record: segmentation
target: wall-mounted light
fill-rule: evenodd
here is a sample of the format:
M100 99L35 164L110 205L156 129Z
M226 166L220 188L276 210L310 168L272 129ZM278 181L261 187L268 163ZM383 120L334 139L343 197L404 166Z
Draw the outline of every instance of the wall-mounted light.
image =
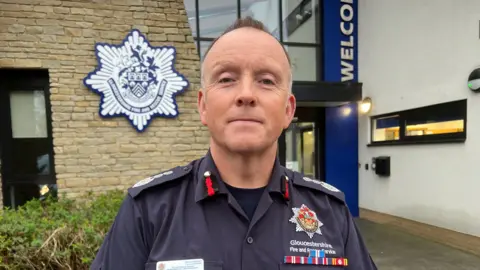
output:
M347 117L348 116L351 114L351 110L353 110L349 107L344 107L342 110L342 112L343 116Z
M372 99L369 97L365 97L361 102L359 107L360 111L362 114L366 114L370 112L372 107Z
M468 80L468 85L469 89L475 92L479 92L480 90L480 67L475 69L470 73Z

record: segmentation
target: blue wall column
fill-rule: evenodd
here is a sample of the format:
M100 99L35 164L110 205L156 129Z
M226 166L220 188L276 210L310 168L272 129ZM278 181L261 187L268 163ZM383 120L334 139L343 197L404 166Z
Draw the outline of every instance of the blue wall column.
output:
M326 108L325 120L325 181L331 184L344 192L349 209L356 218L359 214L358 195L358 112L356 102L342 106ZM323 0L323 40L324 50L323 59L324 63L323 80L329 82L337 82L358 81L357 42L357 0Z

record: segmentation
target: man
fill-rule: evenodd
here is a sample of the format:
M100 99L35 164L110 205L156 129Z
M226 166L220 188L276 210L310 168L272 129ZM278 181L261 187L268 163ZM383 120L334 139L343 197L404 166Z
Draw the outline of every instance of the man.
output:
M232 270L249 269L297 269L294 264L318 264L303 269L346 269L365 270L376 269L354 223L340 191L322 182L304 177L281 166L277 158L277 139L292 120L296 108L295 99L291 92L292 78L288 57L282 45L257 21L247 17L238 21L213 43L202 64L202 88L198 94L198 107L202 123L208 127L211 133L210 148L206 156L185 166L175 168L140 182L128 190L128 194L93 264L91 269L227 269Z

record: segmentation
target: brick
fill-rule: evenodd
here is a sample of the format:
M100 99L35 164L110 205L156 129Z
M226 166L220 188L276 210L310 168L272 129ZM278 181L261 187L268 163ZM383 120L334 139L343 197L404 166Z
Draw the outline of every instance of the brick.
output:
M25 30L25 33L30 34L36 35L41 34L42 34L44 30L43 31L43 27L39 26L27 26Z
M181 15L172 15L174 14L167 16L167 21L176 22L180 22L184 20L185 16Z
M151 34L147 37L151 40L154 41L166 41L167 39L167 35L163 34Z
M61 4L65 2L54 0L43 0L39 1L40 6L41 5L50 6L57 6L61 5L63 5Z
M69 36L78 37L82 36L82 29L76 28L65 28L64 30L66 35Z
M164 8L163 11L167 16L168 18L170 15L171 14L178 14L178 9L166 8Z
M15 18L6 18L8 17L1 18L0 16L0 25L5 25L3 26L11 25L17 23L17 19Z
M161 21L162 20L166 20L166 15L164 14L149 13L147 17L150 20L157 20Z
M70 12L70 8L62 7L53 7L53 11L54 13L65 14L69 14Z
M63 15L64 20L71 21L80 22L84 21L84 15L70 14L67 14Z
M114 12L113 10L100 9L96 9L93 11L93 15L101 17L109 17L113 16Z
M127 11L114 11L114 12L113 16L119 18L125 19L127 18L131 18L133 16L133 12Z
M96 16L92 15L87 15L83 17L84 21L89 22L96 23L100 23L104 20L102 19L104 18Z
M56 38L58 43L64 43L68 44L71 43L72 39L72 37L64 36L57 36L57 38Z
M25 34L21 34L23 35L19 35L17 38L18 41L22 41L35 42L39 40L38 35L33 35Z
M186 39L184 35L167 35L167 40L170 41L177 41L184 42Z
M33 11L37 12L50 13L54 12L54 8L51 6L34 6Z
M142 6L143 4L143 0L115 0L115 4L118 5L137 6Z
M63 35L65 32L64 27L60 26L45 26L43 29L45 34L50 35Z
M125 34L124 33L109 31L102 31L100 34L101 37L105 39L115 39L120 40L124 38L125 36Z
M1 59L0 57L0 67L13 67L15 64L15 60L13 59Z
M91 28L93 25L93 23L89 22L75 22L75 23L78 27L87 28Z
M158 7L161 6L162 3L158 1L149 1L145 0L144 2L144 6L154 7Z
M42 63L40 60L32 59L15 59L15 65L19 67L28 68L38 68L42 67Z
M9 26L8 31L12 33L22 33L24 32L26 27L23 25L15 24L13 24Z
M72 41L73 43L84 44L93 44L95 42L93 38L74 37Z
M92 9L78 8L73 7L70 9L70 13L72 14L87 15L93 15L94 13Z
M133 14L133 18L136 19L146 19L148 17L148 13L144 12L134 12Z
M179 34L179 29L177 28L163 28L164 33L169 34Z
M169 5L172 8L178 10L184 10L185 8L184 4L179 2L170 2Z
M58 23L58 21L51 19L37 19L36 22L37 25L44 26L56 26Z
M57 42L56 37L55 35L43 35L39 37L42 42L53 43Z
M164 27L177 27L177 26L176 22L164 21L147 21L146 19L145 24L145 25L149 26Z
M144 34L148 33L149 32L149 28L148 26L138 25L134 25L132 28L136 29L143 33Z

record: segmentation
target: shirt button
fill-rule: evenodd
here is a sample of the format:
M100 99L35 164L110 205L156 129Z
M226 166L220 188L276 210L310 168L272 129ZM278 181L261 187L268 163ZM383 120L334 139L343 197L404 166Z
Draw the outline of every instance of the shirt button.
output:
M248 237L247 239L247 243L250 244L252 244L254 241L252 237Z

